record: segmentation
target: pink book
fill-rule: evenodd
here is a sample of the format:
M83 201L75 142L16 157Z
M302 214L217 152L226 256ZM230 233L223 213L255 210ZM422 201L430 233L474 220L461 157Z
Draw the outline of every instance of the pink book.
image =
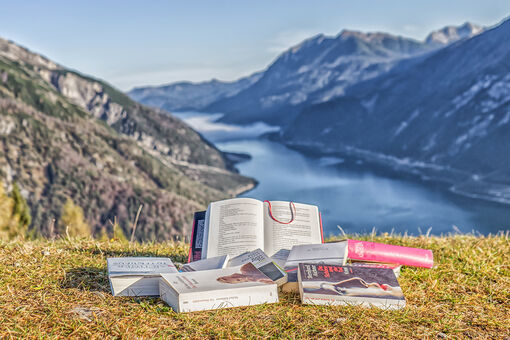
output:
M433 255L431 250L392 245L364 241L352 240L348 240L348 258L354 260L378 262L393 263L410 266L432 268L433 264Z

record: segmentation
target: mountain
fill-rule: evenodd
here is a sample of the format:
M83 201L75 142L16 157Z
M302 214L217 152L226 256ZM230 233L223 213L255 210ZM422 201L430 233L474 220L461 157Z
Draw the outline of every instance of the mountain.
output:
M210 200L230 197L253 186L253 181L237 174L221 152L181 121L164 112L140 105L106 83L65 68L10 41L0 39L0 178L10 186L16 180L31 208L33 217L32 229L46 235L51 221L60 217L61 208L68 197L84 209L85 215L96 234L110 227L108 221L117 217L125 233L129 232L139 205L143 205L136 234L138 240L167 239L188 232L193 211L203 208Z
M458 41L432 53L401 61L388 72L377 77L358 83L351 87L341 96L329 102L309 105L282 131L282 139L291 145L304 147L317 151L354 155L376 162L390 165L400 169L449 182L453 191L471 196L509 203L510 197L510 82L510 19L496 27L466 40Z
M421 41L383 33L367 33L345 30L335 37L317 35L284 52L264 71L258 74L254 82L233 95L213 98L208 97L209 105L194 105L192 101L182 107L208 112L221 112L226 114L221 121L244 124L260 120L279 125L285 125L292 121L304 106L316 103L326 102L344 94L347 88L358 82L366 80L387 72L400 60L431 52L458 39L462 39L480 32L471 24L465 24L457 28L453 27L440 30L445 38L441 43L438 33L432 33L427 40ZM143 103L149 103L142 98L133 96ZM198 86L187 90L201 91ZM151 101L153 105L160 107L156 101ZM157 93L156 88L146 90Z
M480 33L485 29L483 27L469 22L467 22L460 26L447 26L439 30L430 33L425 39L425 43L432 46L442 46L447 45L459 40L471 37Z
M197 83L187 82L182 82L161 86L141 87L135 88L128 92L128 95L135 100L151 107L157 107L169 111L174 111L201 110L215 101L233 96L250 86L260 78L261 73L257 73L233 82L225 82L214 79L210 81Z

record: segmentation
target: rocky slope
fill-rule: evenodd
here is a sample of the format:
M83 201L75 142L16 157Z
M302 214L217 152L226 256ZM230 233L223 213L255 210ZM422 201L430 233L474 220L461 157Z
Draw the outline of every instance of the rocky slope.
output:
M0 175L7 183L18 182L32 209L33 227L45 234L52 219L58 219L61 207L68 196L84 209L87 218L96 232L109 226L108 221L116 216L127 232L139 205L144 204L137 234L138 239L165 239L186 233L193 211L204 207L210 200L229 197L252 186L254 182L231 171L232 167L218 150L181 121L162 112L142 106L105 83L69 70L37 54L6 40L0 39Z
M453 191L471 196L485 198L501 202L510 203L510 89L510 47L507 43L510 39L510 20L494 28L469 39L456 42L433 53L399 62L389 72L351 87L340 97L328 102L309 106L303 109L294 122L285 128L282 134L282 140L294 145L306 146L317 151L336 152L355 155L451 183Z

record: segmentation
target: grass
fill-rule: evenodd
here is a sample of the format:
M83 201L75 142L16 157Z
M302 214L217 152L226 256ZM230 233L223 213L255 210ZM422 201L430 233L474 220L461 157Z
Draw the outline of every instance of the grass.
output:
M483 237L467 236L423 237L367 236L362 238L395 244L428 248L434 251L436 266L432 269L404 267L399 280L407 299L407 307L400 311L387 311L354 307L320 307L301 305L297 295L281 294L279 304L265 305L183 314L176 314L158 298L115 298L111 296L105 270L107 256L170 256L174 262L184 262L187 252L187 245L183 243L162 243L130 244L113 241L101 242L89 239L0 243L0 338L254 338L437 338L504 338L510 336L510 270L509 266L510 236L504 235Z

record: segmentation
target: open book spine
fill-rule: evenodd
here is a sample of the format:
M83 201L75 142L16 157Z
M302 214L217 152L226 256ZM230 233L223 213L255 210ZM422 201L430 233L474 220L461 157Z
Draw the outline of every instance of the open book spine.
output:
M377 262L392 263L404 265L429 268L433 268L433 255L431 250L392 245L371 242L354 240L348 240L348 258L354 260Z

